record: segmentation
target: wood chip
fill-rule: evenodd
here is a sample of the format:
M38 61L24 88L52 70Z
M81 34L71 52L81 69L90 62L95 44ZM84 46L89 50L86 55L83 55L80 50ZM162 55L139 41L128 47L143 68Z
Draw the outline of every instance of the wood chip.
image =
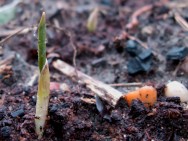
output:
M92 91L102 99L106 101L109 104L114 107L116 107L115 106L120 98L121 98L122 94L121 92L102 82L94 79L91 77L77 70L76 72L75 69L75 68L60 60L58 60L54 62L53 63L54 68L55 68L61 72L65 75L69 77L71 77L72 80L75 81L79 80L80 83L85 84L87 88L88 88Z

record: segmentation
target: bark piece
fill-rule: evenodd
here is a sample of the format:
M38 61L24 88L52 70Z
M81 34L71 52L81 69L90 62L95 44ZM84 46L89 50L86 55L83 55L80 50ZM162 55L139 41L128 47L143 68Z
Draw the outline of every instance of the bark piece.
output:
M73 81L75 81L79 80L79 83L81 83L85 84L87 88L88 88L92 91L102 99L108 102L111 106L115 106L122 95L123 94L119 91L104 83L100 81L96 80L89 76L77 70L76 72L75 68L60 60L58 60L52 63L54 67L65 75L71 77Z

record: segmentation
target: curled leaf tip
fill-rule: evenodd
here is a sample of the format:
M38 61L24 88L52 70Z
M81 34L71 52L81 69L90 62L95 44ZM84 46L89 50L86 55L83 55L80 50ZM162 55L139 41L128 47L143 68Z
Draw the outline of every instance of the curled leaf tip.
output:
M42 17L45 16L45 12L43 12L42 15Z
M99 9L97 6L91 13L89 16L87 23L87 28L89 32L94 32L96 29L98 21L98 17Z
M46 40L46 25L45 16L45 12L42 13L42 14L38 28L38 63L40 72L41 72L44 65L45 65L46 57L46 42L45 44Z

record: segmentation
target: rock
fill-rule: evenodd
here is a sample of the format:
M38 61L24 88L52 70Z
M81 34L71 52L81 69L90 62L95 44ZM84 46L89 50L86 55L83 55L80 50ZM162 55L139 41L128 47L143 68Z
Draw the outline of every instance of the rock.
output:
M35 105L36 103L36 96L34 94L32 97L32 103L33 101Z
M152 60L151 59L143 60L143 62L140 58L136 57L134 58L132 58L132 59L128 61L128 66L127 64L128 69L128 73L131 74L135 74L141 72L148 72L151 68L152 64Z
M14 119L16 117L20 117L24 115L24 110L22 109L21 109L11 112L11 115Z
M141 49L136 42L132 40L128 40L126 43L125 47L125 51L127 51L130 55L137 56L141 51Z
M151 59L145 60L143 60L143 61L137 58L136 58L140 64L142 68L142 72L143 71L147 72L151 69L152 61Z
M142 60L150 59L152 56L152 51L149 49L147 49L143 51L138 55L138 59L139 58Z
M135 58L133 58L129 60L128 63L127 67L128 69L128 73L131 74L135 74L139 72L143 71L143 70L142 66L141 66L139 61Z
M181 102L188 102L188 89L181 83L177 81L171 81L173 82L168 82L170 83L166 84L165 92L165 96L168 97L180 97Z
M155 30L153 26L149 25L148 26L144 26L141 30L141 33L144 35L149 35L153 34Z
M185 57L188 53L188 48L186 47L175 47L171 49L167 52L166 56L167 60L182 60L184 57L185 59Z
M152 51L149 49L143 49L142 47L142 49L138 46L136 42L132 40L129 40L126 45L126 48L125 48L128 53L130 53L130 54L135 56L135 58L134 58L130 60L129 59L128 66L127 64L129 74L135 74L139 72L147 72L151 69L152 63Z

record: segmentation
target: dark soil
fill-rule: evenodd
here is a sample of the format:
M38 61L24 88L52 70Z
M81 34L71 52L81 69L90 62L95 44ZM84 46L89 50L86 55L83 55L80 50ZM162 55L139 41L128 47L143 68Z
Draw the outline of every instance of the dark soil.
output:
M49 61L51 77L51 82L64 83L69 86L69 91L65 92L60 90L51 90L50 97L48 120L42 140L94 140L99 141L108 140L117 141L124 140L131 141L146 140L176 141L188 139L188 110L184 105L180 104L179 98L167 98L163 96L163 87L159 87L171 80L181 81L188 88L188 75L186 71L181 68L177 69L178 64L183 61L186 57L175 60L170 60L166 59L167 52L174 47L188 47L187 32L175 21L173 12L179 12L180 15L187 20L188 7L180 8L176 5L173 9L163 5L156 5L156 1L148 0L141 0L137 1L127 0L101 0L91 1L83 0L57 1L59 0L41 2L29 0L18 5L16 12L16 17L8 24L0 26L0 29L4 32L22 27L37 25L42 11L46 11L48 24L47 29L47 56ZM6 68L0 75L0 93L1 99L0 104L0 140L20 141L31 140L38 140L35 132L34 121L37 87L37 78L30 87L27 85L36 73L37 67L37 43L36 30L23 34L16 35L2 45L0 60L2 61L12 57L10 68ZM95 104L84 101L83 98L94 99L93 93L83 85L73 82L54 68L52 64L54 60L61 59L73 66L73 59L74 49L71 43L75 45L77 52L76 63L77 69L96 79L108 84L116 83L139 82L147 84L151 84L158 88L158 99L156 103L153 107L145 108L143 104L137 100L133 101L130 108L124 100L119 101L116 107L112 107L104 102L107 110L105 114L98 111ZM99 22L95 33L89 33L86 28L86 22L90 12L97 4L103 9L99 16ZM146 43L152 54L151 56L147 54L140 54L141 50L145 52L149 51L139 44L135 45L139 48L139 52L131 52L128 48L130 39L126 38L120 38L124 31ZM140 8L149 4L153 4L155 6L151 10L139 16L139 22L138 26L128 30L126 28L127 23L131 21L131 15ZM133 74L129 72L131 66L129 62L132 59L137 60L138 66L141 71ZM118 87L117 89L125 93L134 88ZM3 6L11 1L9 1L0 3ZM67 32L71 32L72 38L67 35ZM168 3L177 2L184 3L177 1L168 1ZM59 24L60 28L53 28ZM173 75L176 68L177 74ZM0 36L2 40L5 36Z

